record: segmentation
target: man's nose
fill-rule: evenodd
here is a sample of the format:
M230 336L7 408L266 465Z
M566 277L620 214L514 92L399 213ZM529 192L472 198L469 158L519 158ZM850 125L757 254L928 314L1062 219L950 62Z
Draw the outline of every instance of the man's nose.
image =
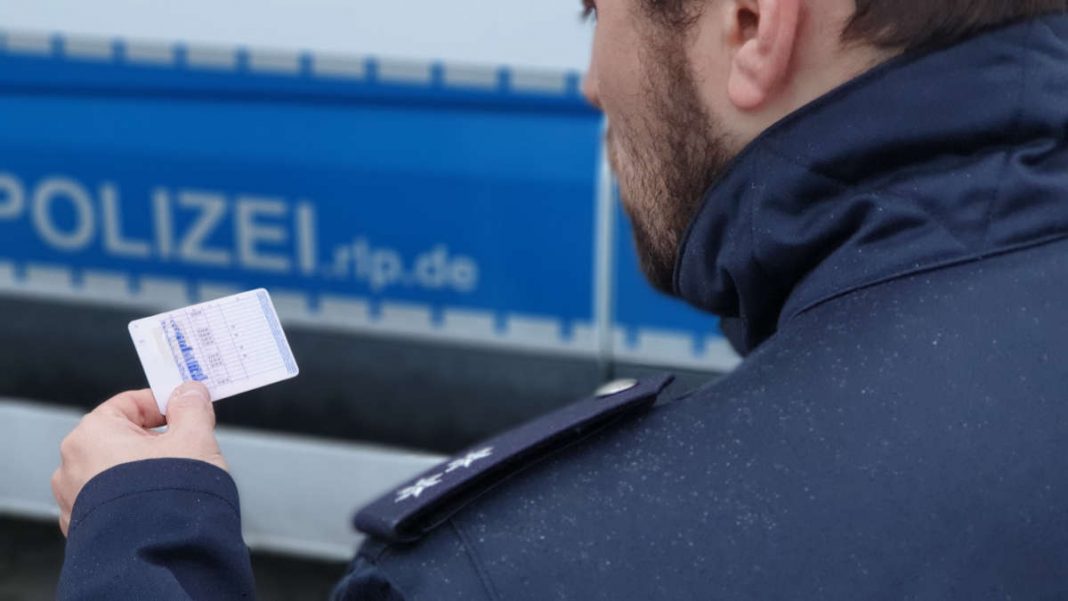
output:
M599 109L604 110L601 105L598 87L596 70L591 63L588 71L583 80L582 85L582 92L588 102Z

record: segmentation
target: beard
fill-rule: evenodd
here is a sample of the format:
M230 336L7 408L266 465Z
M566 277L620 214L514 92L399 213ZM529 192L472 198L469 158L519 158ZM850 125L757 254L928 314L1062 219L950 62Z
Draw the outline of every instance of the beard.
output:
M642 271L653 287L667 294L674 294L674 274L682 239L701 206L705 194L733 158L725 133L702 104L697 85L681 43L675 40L651 44L641 58L645 77L639 111L634 114L613 117L606 135L606 144L610 163L617 177L624 208L632 224L633 237Z

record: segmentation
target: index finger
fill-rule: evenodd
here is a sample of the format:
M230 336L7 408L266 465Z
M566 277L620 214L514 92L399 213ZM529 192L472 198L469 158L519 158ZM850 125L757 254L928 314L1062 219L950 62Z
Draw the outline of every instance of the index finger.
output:
M161 427L166 424L166 420L161 413L151 390L144 389L136 391L130 391L119 394L98 406L94 412L100 412L120 416L145 429Z

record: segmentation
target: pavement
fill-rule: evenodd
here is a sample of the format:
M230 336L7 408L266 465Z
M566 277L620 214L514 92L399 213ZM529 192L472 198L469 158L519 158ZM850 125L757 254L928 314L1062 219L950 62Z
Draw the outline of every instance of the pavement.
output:
M42 601L55 599L55 588L62 564L64 540L55 524L25 521L0 516L0 601ZM253 567L257 580L257 598L261 601L327 601L331 589L344 573L346 564L317 562L278 556L253 554Z

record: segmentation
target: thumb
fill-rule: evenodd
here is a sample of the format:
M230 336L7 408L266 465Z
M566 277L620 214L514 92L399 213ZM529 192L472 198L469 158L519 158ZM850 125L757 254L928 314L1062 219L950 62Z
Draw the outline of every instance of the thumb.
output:
M178 387L172 394L168 402L166 415L168 427L168 432L180 435L210 432L215 428L215 416L209 390L202 384L198 382L187 382Z

